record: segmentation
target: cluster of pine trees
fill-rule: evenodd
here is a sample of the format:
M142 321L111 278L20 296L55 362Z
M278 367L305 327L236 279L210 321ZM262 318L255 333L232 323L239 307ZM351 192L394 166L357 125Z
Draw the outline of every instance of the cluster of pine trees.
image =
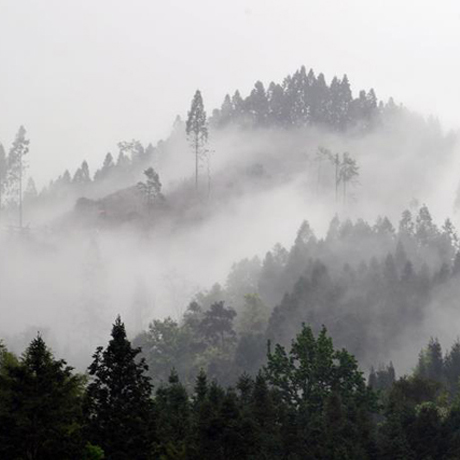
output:
M48 186L43 189L37 197L43 201L50 200L58 200L69 196L74 198L84 196L88 197L97 196L114 188L132 186L152 161L155 150L151 143L144 147L138 140L118 142L118 154L115 159L112 153L108 152L105 157L102 166L92 174L89 165L85 159L79 168L75 171L73 175L67 170L55 180L50 182ZM107 184L113 185L107 188Z
M148 170L146 183L154 181L157 190L155 196L160 195L161 184L158 177L153 177L149 167L153 160L155 150L152 144L144 146L137 140L118 142L119 153L116 161L110 152L106 154L102 166L92 174L88 163L85 159L72 175L68 170L51 182L39 192L32 177L25 178L28 165L26 160L30 142L27 138L25 128L21 126L8 153L0 142L0 212L2 208L8 216L8 221L23 227L24 216L30 211L44 205L56 204L66 199L74 201L83 196L90 197L99 197L120 188L134 186L143 172ZM137 189L149 204L151 201L151 187L147 190L141 186ZM22 208L26 208L25 214Z
M324 326L316 336L309 326L303 325L288 349L279 344L272 348L269 344L265 362L255 375L241 374L232 386L225 387L201 370L190 388L185 387L173 367L166 382L154 388L147 374L148 367L127 339L124 325L118 317L112 329L111 338L106 348L98 347L86 375L77 374L62 360L56 359L40 335L33 340L19 359L2 345L0 351L0 458L40 460L94 460L207 459L212 460L241 459L383 459L456 459L460 454L460 406L457 388L449 394L442 384L418 370L414 375L396 380L390 369L374 373L367 384L355 358L344 349L336 350ZM433 348L433 341L422 354L426 370L437 365L427 350Z
M265 88L262 82L256 81L252 92L244 99L238 90L232 96L226 95L221 108L213 111L211 122L213 126L220 128L233 124L248 128L259 127L298 127L316 125L337 131L344 131L351 128L362 130L369 130L383 113L400 110L391 98L387 104L379 102L373 89L360 91L358 97L354 98L347 75L341 79L335 76L328 85L324 75L320 73L316 75L312 68L308 73L303 65L299 70L286 77L281 84L272 82Z

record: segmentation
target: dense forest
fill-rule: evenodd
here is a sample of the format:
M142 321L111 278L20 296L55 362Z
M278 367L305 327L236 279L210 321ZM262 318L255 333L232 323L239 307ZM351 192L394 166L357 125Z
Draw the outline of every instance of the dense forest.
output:
M434 118L425 119L393 101L379 102L373 89L352 93L347 75L327 82L323 74L302 67L280 83L257 83L245 98L237 91L208 116L202 92L196 90L186 117L177 116L169 136L155 144L121 140L93 175L85 159L72 175L68 170L39 190L26 168L34 145L22 125L8 151L0 143L0 303L9 309L0 326L0 459L152 460L157 459L460 459L460 344L455 318L460 292L460 242L455 228L458 177L454 165L457 134L444 132ZM107 330L117 314L108 343Z
M355 222L333 219L325 238L317 239L307 221L301 225L294 243L289 250L278 244L261 261L257 257L234 263L224 287L216 283L210 290L198 293L178 322L169 317L154 320L147 331L136 337L135 343L142 347L154 381L166 381L173 365L184 382L192 382L202 366L210 376L233 385L235 376L242 372L255 375L265 358L267 340L288 345L303 322L317 332L326 325L336 344L348 348L366 369L384 360L393 351L404 349L405 342L413 339L412 330L420 330L424 325L433 299L441 295L457 299L460 268L459 240L449 219L438 229L426 207L422 206L415 217L406 209L396 230L387 218L381 218L372 226L362 220Z
M392 366L374 371L366 381L354 356L344 349L336 349L324 326L316 336L309 326L303 325L289 347L269 345L264 363L253 377L242 372L232 386L224 387L201 370L190 389L186 388L173 367L166 382L154 388L147 374L148 367L144 359L137 359L141 349L132 347L126 336L124 324L117 317L107 346L97 348L86 375L77 374L62 359L56 359L40 335L33 339L19 359L2 345L0 367L0 451L3 458L54 459L235 459L301 459L396 459L455 459L460 455L458 437L460 408L457 395L460 370L460 347L457 343L444 358L439 342L433 341L421 352L417 368L412 375L396 379Z

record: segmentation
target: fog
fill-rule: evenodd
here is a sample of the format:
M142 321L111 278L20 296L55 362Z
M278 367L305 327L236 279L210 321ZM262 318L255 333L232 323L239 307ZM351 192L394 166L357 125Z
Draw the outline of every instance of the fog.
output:
M452 63L460 42L460 6L450 1L433 13L433 2L372 2L324 2L238 1L226 6L203 0L192 4L147 2L9 2L0 0L0 59L6 71L0 74L0 141L8 152L18 127L25 124L30 142L27 177L35 177L40 190L68 169L72 173L87 159L92 177L109 150L116 159L121 140L139 139L145 148L152 141L152 151L130 169L88 185L48 188L33 201L24 201L25 230L17 227L17 207L14 201L6 202L0 219L0 335L11 349L20 352L39 329L55 350L81 369L87 365L96 346L104 344L115 315L122 314L132 339L154 319L170 316L179 322L189 303L217 283L225 288L234 263L256 257L261 261L277 243L290 250L302 221L307 220L319 240L326 238L331 219L374 222L386 215L396 228L405 208L416 214L425 203L439 229L447 217L460 227L456 204L459 181L460 146L456 132L459 68ZM286 74L298 68L300 63L326 74L327 85L334 75L348 74L355 98L360 88L375 88L380 101L392 97L406 106L369 129L335 130L323 125L246 127L236 124L209 128L208 161L201 161L198 192L194 187L194 155L187 140L184 121L173 122L178 113L185 121L195 89L201 87L208 116L221 105L225 95L239 89L246 98L256 80L282 82ZM392 360L402 373L410 370L421 347L434 335L448 347L458 336L457 289L452 281L436 289L421 319L400 341L363 358L364 365ZM357 163L360 172L344 198L336 189L334 164L317 156L321 148L341 157L347 151ZM148 215L134 189L150 165L159 174L164 201ZM376 248L358 260L339 260L356 268L361 260L369 264L372 256L384 256L384 248ZM423 261L413 260L418 270L424 261L434 274L443 263L427 252ZM236 299L223 299L238 311L242 308L245 291Z
M104 225L79 214L73 197L55 206L49 204L26 207L25 216L29 229L25 236L5 228L2 237L1 281L2 335L13 348L20 350L39 329L60 353L79 366L86 365L94 348L104 343L108 328L118 313L125 319L131 336L145 328L152 319L170 316L179 321L188 304L198 292L208 290L216 282L224 286L233 263L256 256L261 259L277 242L289 248L302 221L307 219L319 237L324 237L331 220L336 214L342 219L365 219L372 223L380 216L389 216L396 224L403 210L413 205L414 200L428 205L440 226L447 216L455 217L454 206L457 178L458 146L454 138L439 146L438 131L412 126L406 118L393 120L385 129L377 129L366 135L344 135L313 128L285 130L270 129L246 130L231 128L210 133L212 172L209 192L205 167L200 168L201 185L197 199L193 191L193 155L188 151L184 130L177 128L165 143L160 144L152 161L162 180L165 199L170 208L154 217L155 227L145 229L129 222ZM315 157L318 147L326 147L335 152L352 151L360 167L359 180L346 204L334 200L333 165L325 165L319 182ZM427 319L427 333L419 333L418 345L422 346L433 332L433 324L443 323L438 332L455 338L455 322L438 319L435 323ZM92 198L97 199L117 190L121 182L117 181L92 192ZM264 165L259 176L251 173L255 165ZM391 349L380 354L391 359ZM439 308L436 301L429 315ZM414 341L407 345L413 352ZM16 219L15 209L9 218ZM140 172L134 183L142 179ZM410 364L404 361L403 370ZM395 361L401 365L400 355Z

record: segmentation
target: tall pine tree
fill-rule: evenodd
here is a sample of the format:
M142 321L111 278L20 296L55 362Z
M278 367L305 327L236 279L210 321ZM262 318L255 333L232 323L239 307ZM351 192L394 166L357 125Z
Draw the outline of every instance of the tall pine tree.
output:
M94 360L89 369L89 374L92 378L87 390L84 407L87 424L88 439L93 443L102 446L107 458L113 460L148 460L150 453L150 447L153 441L153 403L151 399L152 386L149 378L145 374L148 369L144 359L136 360L137 355L141 352L140 348L133 349L126 335L125 326L118 316L111 332L112 337L106 349L99 346L93 356Z
M205 147L208 137L207 121L201 92L197 90L193 99L190 111L188 112L188 116L186 124L186 133L193 150L195 157L195 185L197 191L198 189L199 160L205 153Z

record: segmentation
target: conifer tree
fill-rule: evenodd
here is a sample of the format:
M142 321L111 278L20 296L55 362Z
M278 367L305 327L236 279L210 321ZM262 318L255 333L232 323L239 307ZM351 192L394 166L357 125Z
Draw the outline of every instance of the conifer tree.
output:
M207 121L201 92L197 90L192 101L191 108L188 113L188 117L186 123L186 133L193 150L195 158L195 187L198 191L199 161L205 153L205 147L208 137Z
M185 453L187 446L186 442L190 435L190 405L188 395L186 389L181 383L175 370L173 369L170 374L167 385L162 386L156 391L155 405L157 418L156 420L158 444L154 453L160 456L164 455L168 458L168 453L183 454Z
M38 195L37 189L35 183L35 182L31 176L28 180L26 189L24 193L24 202L28 203L32 203L37 199Z
M124 324L118 316L112 328L111 339L106 349L98 347L93 357L93 361L88 370L91 380L88 386L85 399L84 410L87 423L87 434L90 441L102 447L108 459L121 460L148 460L150 453L150 447L153 440L153 404L151 398L152 386L150 382L150 378L145 375L148 369L144 359L138 360L137 355L142 351L138 348L133 349L127 338Z
M231 308L226 308L223 301L213 303L208 311L205 311L203 319L200 325L200 329L205 337L212 345L220 347L225 350L228 345L235 343L236 338L236 334L233 328L233 321L237 313Z
M339 180L342 184L343 190L343 200L344 204L346 203L347 189L347 185L354 182L359 174L359 168L355 159L351 157L349 153L345 152L343 154L339 169Z
M111 172L115 166L114 160L112 155L109 151L105 156L103 164L100 170L97 171L94 176L94 180L100 180L104 179L109 176Z
M143 198L146 204L148 210L151 211L153 207L158 200L163 199L163 195L161 193L161 189L162 185L160 181L159 176L151 166L143 172L146 177L145 182L140 182L136 185Z
M9 153L8 160L8 168L10 176L10 179L14 185L17 196L19 218L18 219L19 227L22 228L23 222L23 183L25 170L27 166L23 157L29 152L29 145L30 141L26 138L26 129L21 125Z
M55 460L71 459L80 460L82 451L81 422L81 400L83 393L83 382L82 377L74 374L64 360L56 360L39 334L29 345L19 362L9 359L0 373L0 457L6 459Z
M73 183L80 185L85 185L90 183L91 181L91 177L90 175L88 163L85 161L83 161L80 168L76 171L73 179Z

